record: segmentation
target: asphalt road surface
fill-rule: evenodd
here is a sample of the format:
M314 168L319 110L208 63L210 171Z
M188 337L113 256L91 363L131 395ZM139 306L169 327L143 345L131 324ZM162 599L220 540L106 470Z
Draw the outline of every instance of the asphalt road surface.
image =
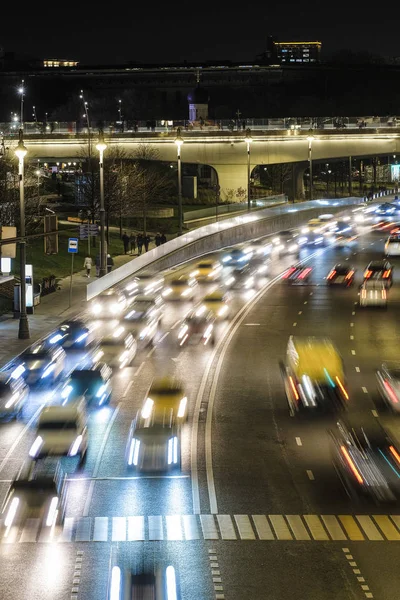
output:
M290 334L328 336L335 342L344 360L350 398L348 412L373 420L378 418L395 437L400 439L399 420L384 409L376 391L375 370L385 360L398 360L400 289L395 258L394 280L387 311L358 308L358 288L367 262L383 257L384 235L364 229L352 248L325 247L302 250L302 256L314 270L308 283L290 286L279 277L294 260L289 255L273 259L266 285L258 292L233 292L231 318L219 324L216 346L189 345L181 350L177 340L177 327L192 303L167 303L156 345L139 352L133 364L114 375L111 405L89 412L89 454L84 469L76 472L75 465L62 461L68 476L68 502L65 523L46 536L32 519L0 539L0 599L106 600L112 565L138 573L174 565L181 600L268 600L359 600L366 598L397 600L400 584L396 557L400 552L400 506L377 506L365 499L356 503L346 495L330 459L327 430L334 421L333 417L307 419L290 417L279 368ZM164 475L145 475L127 470L125 450L130 423L140 408L154 376L177 373L183 381L189 401L189 418L182 428L182 471ZM57 402L57 389L32 393L22 420L1 425L0 452L0 501L4 500L10 481L26 461L34 435L35 418L44 402ZM331 267L338 261L351 263L356 269L356 282L349 289L328 289L325 278ZM197 300L218 284L198 285ZM174 275L191 272L193 264L175 270ZM79 355L69 356L69 369L80 360Z

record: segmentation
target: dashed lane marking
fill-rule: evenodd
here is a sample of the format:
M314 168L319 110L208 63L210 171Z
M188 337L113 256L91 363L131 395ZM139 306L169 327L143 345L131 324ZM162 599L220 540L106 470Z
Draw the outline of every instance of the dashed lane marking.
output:
M128 383L127 387L124 392L122 397L125 398L127 395L130 389L133 384L133 380L132 380Z
M352 312L353 317L356 313L355 311L352 311Z
M354 355L356 355L356 351L355 350L351 350L351 354Z
M308 301L304 301L304 305L308 304Z
M298 313L298 315L301 315L302 313L301 309Z
M315 480L315 478L313 472L311 470L307 470L306 472L308 477L311 481Z
M160 343L168 336L170 332L168 331L160 338L159 343Z
M300 437L296 437L295 440L296 438L296 442L298 446L302 446L302 442Z
M293 327L296 327L297 326L297 322L294 322L293 325Z
M355 367L356 372L360 373L360 368L359 367Z
M179 318L173 325L172 324L171 330L174 330L181 321Z
M374 417L377 418L379 417L378 412L376 410L372 409L371 411Z
M354 322L350 322L350 327L354 327Z
M366 583L365 578L361 574L361 570L357 566L357 562L354 560L352 555L347 553L349 552L348 548L341 548L344 553L349 565L352 569L357 578L357 581L360 585L361 589L364 594L366 598L374 598L374 597L369 587Z
M146 356L146 358L150 358L155 351L156 349L156 347L153 347L150 351Z
M260 326L260 323L246 323L243 325L251 327L254 326Z
M134 377L138 376L144 367L145 363L144 361L143 361L134 374Z
M361 388L364 393L367 394L368 392L367 388L363 386L362 388Z
M354 340L354 335L350 335L350 340Z

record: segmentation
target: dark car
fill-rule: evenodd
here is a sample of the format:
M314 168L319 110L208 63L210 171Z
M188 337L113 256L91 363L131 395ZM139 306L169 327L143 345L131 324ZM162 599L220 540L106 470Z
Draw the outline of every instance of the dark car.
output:
M94 341L94 330L88 323L79 319L74 320L69 320L64 322L47 338L50 344L61 345L65 350L70 349L83 349L91 345Z
M63 404L84 398L87 403L101 406L110 401L112 389L111 384L112 369L105 363L98 363L91 368L74 369L65 383L61 392L61 396L63 400Z
M64 371L66 355L64 349L59 346L49 346L46 340L31 346L24 352L20 356L20 360L24 369L23 376L28 385L51 385L61 377Z
M282 280L283 280L289 283L299 284L307 282L310 276L312 271L311 267L300 265L292 266L286 270L282 276Z
M364 281L381 281L384 283L386 288L392 287L393 281L393 267L391 263L387 260L381 260L379 261L371 261L366 268L364 272Z
M175 423L169 422L166 418L163 422L153 420L149 423L140 416L132 422L128 438L126 450L126 459L128 468L134 469L138 471L149 472L166 472L180 468L181 455L179 429Z
M26 402L29 396L29 387L26 383L21 375L15 371L10 374L0 372L0 420L8 420L14 417L18 417L21 413Z
M215 342L215 334L214 329L216 320L213 313L203 307L201 307L189 312L184 319L178 332L178 341L180 346L192 342L198 343L201 341L205 346L210 340L213 345Z
M354 280L355 270L353 267L343 264L338 263L332 268L327 276L327 284L331 286L336 285L345 287L349 287L353 284Z

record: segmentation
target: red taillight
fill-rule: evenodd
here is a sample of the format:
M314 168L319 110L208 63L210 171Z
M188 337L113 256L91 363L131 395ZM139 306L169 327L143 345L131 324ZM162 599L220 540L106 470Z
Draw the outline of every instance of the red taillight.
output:
M309 274L312 270L311 268L307 268L302 271L301 272L298 277L300 279L305 279Z
M349 397L343 385L338 376L336 376L335 379L339 386L346 400L349 400Z
M336 272L336 270L332 270L329 274L327 278L329 280L330 280L335 276Z
M341 446L341 450L351 470L360 484L363 484L363 480L360 473L356 467L345 446Z
M292 377L290 375L289 377L289 381L294 394L296 400L298 401L299 399L299 395L298 393Z
M296 268L294 267L292 267L286 271L283 275L282 278L285 279L289 278L296 270Z
M354 274L354 271L351 271L346 275L345 280L348 280L352 278Z
M386 270L385 272L384 270L383 277L385 279L389 278L391 270L390 272L390 270Z
M389 448L389 450L395 458L400 465L400 456L396 449L391 445Z
M390 384L386 381L384 381L384 386L390 398L393 403L398 403L398 400L396 395L393 389Z

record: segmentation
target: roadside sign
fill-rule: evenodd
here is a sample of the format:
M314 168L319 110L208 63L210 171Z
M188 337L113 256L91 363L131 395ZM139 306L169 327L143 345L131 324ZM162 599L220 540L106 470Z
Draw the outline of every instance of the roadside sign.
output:
M80 225L79 228L79 236L81 240L89 238L88 237L88 230L87 225Z
M78 253L78 238L69 238L68 243L68 253L73 253L71 254Z
M97 236L99 233L99 225L97 224L90 224L89 227L89 232L91 236Z

